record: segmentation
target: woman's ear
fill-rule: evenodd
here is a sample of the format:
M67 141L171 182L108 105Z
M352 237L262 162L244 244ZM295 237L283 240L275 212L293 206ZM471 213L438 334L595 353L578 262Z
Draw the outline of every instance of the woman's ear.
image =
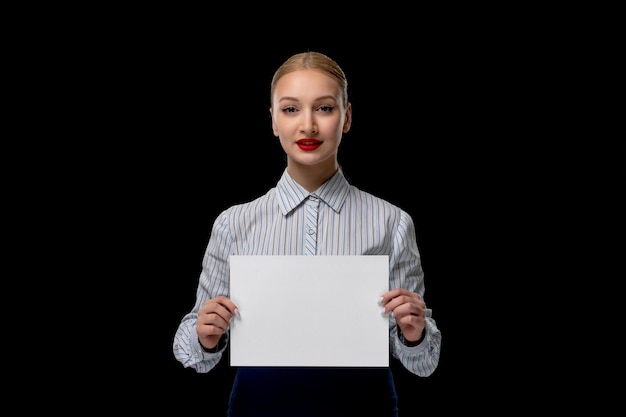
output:
M343 126L343 133L347 133L350 129L352 121L352 108L351 103L348 103L345 114L345 118Z

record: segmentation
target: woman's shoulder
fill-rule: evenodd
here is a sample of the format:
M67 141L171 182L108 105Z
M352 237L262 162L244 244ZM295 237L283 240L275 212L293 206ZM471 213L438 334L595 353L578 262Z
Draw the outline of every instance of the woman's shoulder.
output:
M387 213L394 218L404 221L413 222L412 218L409 212L399 205L370 191L364 190L352 185L351 184L348 198L352 200L353 204L357 204L362 205L364 209L381 214L383 213Z
M397 205L389 200L378 195L372 192L361 189L353 185L350 185L350 193L353 198L364 201L369 201L378 205L388 207L388 208L403 211L402 208Z

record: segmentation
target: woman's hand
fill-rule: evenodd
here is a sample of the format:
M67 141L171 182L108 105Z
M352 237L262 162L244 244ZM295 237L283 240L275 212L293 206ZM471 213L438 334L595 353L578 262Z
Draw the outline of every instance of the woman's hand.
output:
M230 321L238 312L237 306L228 298L224 296L219 296L213 299L207 300L199 310L196 329L200 343L207 349L212 349L217 345L220 339L229 327Z
M408 342L417 343L422 337L425 326L425 314L426 306L419 294L402 288L398 288L384 293L381 296L380 304L384 307L384 314L391 312L403 336Z

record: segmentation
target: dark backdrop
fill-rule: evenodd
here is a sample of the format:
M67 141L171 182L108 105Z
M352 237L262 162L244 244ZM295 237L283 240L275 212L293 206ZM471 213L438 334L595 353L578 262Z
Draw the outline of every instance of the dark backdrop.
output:
M528 151L534 139L527 132L543 117L524 107L533 90L533 76L520 76L528 65L502 49L496 38L443 38L396 49L384 45L359 48L349 45L309 43L276 46L275 41L240 48L178 36L136 36L117 41L114 49L90 56L85 77L90 77L89 102L98 104L81 110L82 123L94 130L99 148L82 160L82 170L90 174L89 201L99 209L90 221L97 226L88 232L102 238L102 248L89 256L104 278L98 282L97 294L106 294L107 320L98 333L96 348L105 365L96 374L113 376L110 398L127 400L124 407L141 410L173 406L182 411L219 410L208 415L224 415L233 374L226 357L211 373L201 375L183 367L172 357L172 339L181 317L192 308L202 257L215 217L228 206L255 198L274 186L286 165L281 147L272 134L268 109L270 80L275 69L292 53L310 49L326 53L338 61L348 75L354 121L340 148L339 160L353 185L384 198L406 210L414 219L426 278L426 299L443 334L440 368L428 379L411 375L392 359L402 415L448 413L460 405L473 412L496 407L494 396L503 401L513 394L512 384L529 369L518 349L525 329L517 319L516 293L528 286L528 260L538 254L520 250L519 241L536 241L534 217L536 194L548 193L542 188L533 190L534 198L528 199L528 167L542 171L549 156ZM103 39L96 50L102 52L109 41Z
M275 184L285 166L281 150L271 131L268 111L270 78L277 67L292 53L310 49L328 53L344 67L349 79L355 120L340 149L340 161L351 182L404 208L414 217L426 278L426 299L444 335L439 369L428 379L407 374L393 362L402 415L447 415L461 410L480 413L559 408L586 400L599 408L615 389L612 383L600 399L590 394L604 378L587 377L586 372L611 371L618 362L598 365L619 343L608 339L621 322L606 330L599 327L622 315L613 285L622 281L623 237L624 154L623 125L608 133L608 126L624 117L612 97L621 97L623 65L613 44L620 26L591 15L580 20L573 10L484 10L471 5L473 13L457 8L436 15L424 10L409 13L393 8L391 16L320 16L329 9L277 18L280 6L245 21L251 10L225 15L210 6L201 11L154 7L87 10L32 10L9 36L6 84L15 94L7 98L7 120L13 124L5 139L5 191L17 190L4 204L21 212L4 216L17 236L6 239L9 249L27 248L26 257L7 272L7 284L26 284L24 293L7 287L7 321L27 332L22 338L6 331L8 356L20 375L9 384L23 387L34 401L20 401L19 407L37 406L137 412L172 410L184 414L223 415L233 372L225 361L204 376L182 368L172 355L172 339L180 318L192 307L202 256L214 217L228 206L257 197ZM563 386L585 390L580 396ZM24 311L36 316L24 321Z

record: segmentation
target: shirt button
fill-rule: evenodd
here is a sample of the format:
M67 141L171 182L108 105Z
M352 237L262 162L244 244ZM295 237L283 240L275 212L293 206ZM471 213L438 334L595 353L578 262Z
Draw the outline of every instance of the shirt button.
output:
M313 229L309 229L307 233L310 235L313 235L315 231Z

